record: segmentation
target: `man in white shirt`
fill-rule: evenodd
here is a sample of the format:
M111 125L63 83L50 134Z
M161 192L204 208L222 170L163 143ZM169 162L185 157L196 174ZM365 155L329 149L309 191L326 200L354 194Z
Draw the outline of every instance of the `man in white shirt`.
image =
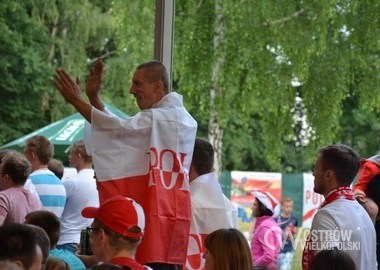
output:
M186 265L186 269L204 269L205 263L203 256L203 243L208 234L218 229L225 228L238 228L238 218L237 211L231 202L224 194L216 176L212 171L214 162L214 151L212 146L208 141L198 138L195 141L193 156L189 174L190 184L191 205L192 215L189 240L188 253Z
M358 172L360 165L360 158L356 152L351 148L345 145L330 145L319 150L318 157L313 174L315 178L314 183L314 191L324 196L325 200L316 214L313 220L309 236L305 246L302 261L303 269L310 269L314 257L319 251L332 249L336 248L347 253L355 263L358 270L377 269L376 256L376 236L373 224L369 216L364 209L355 199L350 186Z
M102 61L97 63L87 82L86 91L90 104L81 97L81 86L79 80L75 81L62 69L58 69L55 75L55 85L65 99L77 109L91 124L91 152L94 162L98 189L101 203L109 198L118 194L132 198L143 207L146 217L146 231L136 255L136 259L141 263L147 264L156 270L163 270L180 269L181 265L185 264L189 229L190 225L190 198L188 174L192 156L197 126L196 122L183 106L182 96L174 92L170 92L167 72L165 66L157 61L148 61L138 66L132 78L132 84L129 91L135 98L141 111L132 117L122 119L109 114L99 96L101 78L103 71Z
M91 206L98 207L99 205L99 198L94 177L94 171L92 168L92 157L87 154L83 140L79 140L71 146L69 158L70 166L75 168L77 170L77 174L71 176L63 179L62 182L65 187L67 196L66 203L61 219L61 232L57 247L59 249L67 249L75 254L77 251L78 245L80 241L80 231L91 225L92 221L93 220L82 217L81 212L85 207Z

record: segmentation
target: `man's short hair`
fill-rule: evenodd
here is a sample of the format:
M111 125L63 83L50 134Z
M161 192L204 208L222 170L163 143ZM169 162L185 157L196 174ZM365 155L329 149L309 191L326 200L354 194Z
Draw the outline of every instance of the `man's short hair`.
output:
M0 165L3 159L6 155L14 153L18 153L17 151L10 149L2 149L4 150L0 150Z
M4 157L0 166L0 170L2 174L8 174L12 181L15 185L24 185L28 177L31 172L31 165L29 161L23 156L20 154L16 152L11 152L13 153L8 154Z
M287 202L293 202L293 199L289 197L284 197L283 199L282 197L281 204L282 205Z
M92 156L89 156L87 153L84 142L83 140L79 140L75 142L71 145L70 151L73 151L73 153L77 153L81 154L81 155L85 162L90 163L92 163Z
M36 154L37 157L42 164L47 165L52 158L54 154L54 147L52 143L45 137L37 135L27 139L26 144L26 149Z
M57 177L57 178L62 179L64 172L64 167L61 161L56 159L51 159L48 164L48 169L54 173Z
M356 151L350 147L346 145L340 144L335 144L320 148L319 153L321 158L322 164L323 169L331 169L335 174L337 180L340 184L348 186L351 184L358 172L360 167L360 158Z
M37 239L33 229L26 225L14 223L2 226L0 226L0 260L20 261L25 269L29 269L35 260L37 255L36 250L37 245L38 247Z
M50 241L50 247L51 249L55 247L59 239L60 233L60 222L58 217L52 212L45 210L38 210L30 213L26 215L25 219L25 223L35 225L44 229L48 236Z
M136 69L137 70L143 69L143 70L147 71L146 76L149 82L162 81L165 93L169 93L169 83L168 74L166 70L166 67L160 62L155 60L151 60L143 63L139 65Z
M200 138L196 138L194 146L194 150L192 160L192 164L197 174L201 175L209 173L212 171L214 162L214 151L212 146L211 143L206 140Z

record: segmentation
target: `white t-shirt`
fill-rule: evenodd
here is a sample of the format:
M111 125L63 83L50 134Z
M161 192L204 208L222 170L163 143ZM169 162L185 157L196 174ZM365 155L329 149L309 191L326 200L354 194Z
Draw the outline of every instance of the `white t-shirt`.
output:
M66 204L61 219L61 233L58 244L59 245L67 243L80 243L80 231L88 226L90 226L93 220L82 217L81 212L83 208L88 206L99 207L99 198L96 186L96 181L94 178L94 173L93 169L83 169L76 174L62 180L62 182L66 189L67 197Z
M313 220L310 234L313 244L314 255L320 251L334 247L347 253L354 261L358 270L362 270L377 269L376 254L376 233L372 222L369 216L362 206L355 200L338 199L320 209L316 214Z

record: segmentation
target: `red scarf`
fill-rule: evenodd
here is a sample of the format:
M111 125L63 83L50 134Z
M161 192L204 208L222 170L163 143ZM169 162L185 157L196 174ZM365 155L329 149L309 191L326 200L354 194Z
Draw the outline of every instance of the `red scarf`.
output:
M332 191L321 205L320 209L336 200L341 199L354 200L355 198L351 188L346 186L347 187L340 187ZM310 234L309 234L306 241L306 244L303 251L302 260L302 269L305 270L310 269L311 263L313 259L314 255L314 253L312 249L312 243L311 239Z

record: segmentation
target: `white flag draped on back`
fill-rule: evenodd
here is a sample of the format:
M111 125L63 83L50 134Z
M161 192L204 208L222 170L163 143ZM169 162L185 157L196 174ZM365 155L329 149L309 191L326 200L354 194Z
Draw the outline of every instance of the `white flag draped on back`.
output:
M191 205L192 214L187 259L185 269L194 269L192 270L204 269L204 259L202 258L204 250L204 241L208 234L220 228L238 228L238 217L236 209L224 194L218 181L214 173L209 173L199 176L190 183Z
M187 250L188 235L190 224L190 202L188 174L192 156L197 126L196 122L182 105L182 98L179 94L172 92L161 99L155 108L145 110L128 119L121 119L95 109L92 110L91 148L98 185L99 194L101 202L115 195L119 194L130 197L143 206L146 217L146 228L144 236L136 254L136 258L140 263L161 262L176 264L184 264Z

